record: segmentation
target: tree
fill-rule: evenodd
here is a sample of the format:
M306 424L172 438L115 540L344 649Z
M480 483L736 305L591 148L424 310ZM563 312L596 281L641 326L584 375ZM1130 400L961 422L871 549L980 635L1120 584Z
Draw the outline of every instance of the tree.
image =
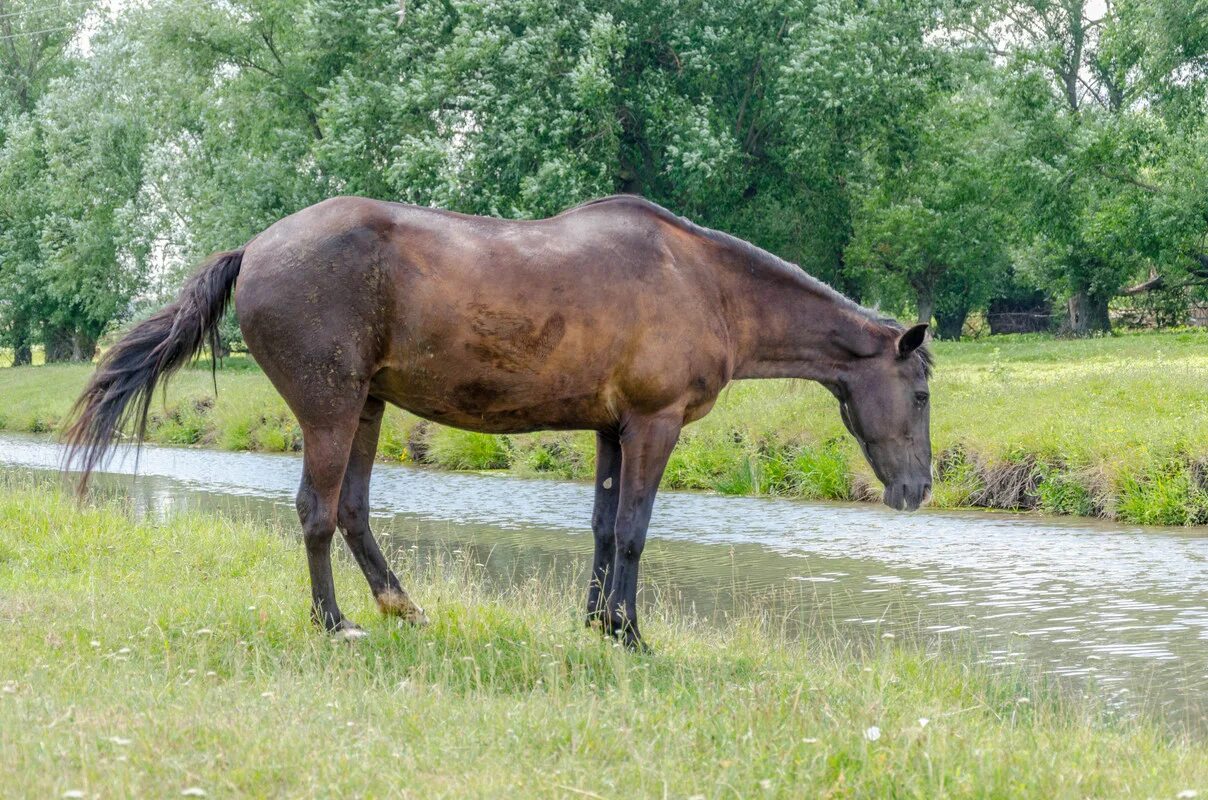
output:
M1085 0L995 0L979 7L963 30L999 59L1006 78L1003 87L1013 121L1022 132L1015 188L1024 205L1018 219L1022 262L1038 284L1053 288L1066 298L1068 329L1077 335L1111 328L1107 304L1160 266L1161 243L1168 240L1154 214L1154 195L1167 190L1153 182L1169 152L1169 132L1162 117L1152 112L1171 76L1201 59L1204 51L1175 47L1155 48L1153 4L1130 0L1107 2L1101 15ZM1186 19L1188 8L1178 0L1163 0L1161 6L1177 18ZM1183 83L1203 82L1194 69ZM1167 55L1154 59L1156 49Z
M45 161L41 184L47 201L40 222L39 280L43 309L39 322L47 360L92 360L99 337L112 321L124 315L146 272L146 255L129 235L136 218L136 199L140 192L147 130L140 112L123 89L127 82L128 45L118 37L96 45L101 49L69 79L56 79L41 99L32 121L40 129Z
M893 284L904 285L916 308L918 321L928 323L935 317L940 338L959 338L969 312L983 308L1008 265L1001 173L1011 137L995 113L993 98L974 82L953 93L936 93L930 108L917 116L899 138L893 158L885 157L872 185L866 189L852 249L852 263L869 271L881 294L893 297Z
M0 0L0 142L7 122L32 111L51 80L70 71L71 61L64 56L87 12L87 5L80 3L48 3L41 0Z
M41 232L39 221L45 212L44 198L40 193L45 162L40 130L30 117L53 79L71 72L76 62L68 56L68 47L88 9L84 4L58 4L29 0L0 0L0 343L12 350L14 365L31 363L36 323L41 314L38 269Z
M676 2L629 0L602 9L579 0L510 0L496 4L431 2L410 5L401 28L383 17L370 27L378 50L390 53L388 64L352 62L326 93L321 118L335 132L318 146L320 164L340 171L340 181L414 202L431 203L468 212L525 217L549 214L591 197L620 191L640 193L703 222L751 239L833 282L844 283L843 255L851 234L851 188L863 167L862 152L902 114L909 114L921 87L934 79L932 56L923 39L935 20L934 8L915 3L802 2L798 0L699 0Z

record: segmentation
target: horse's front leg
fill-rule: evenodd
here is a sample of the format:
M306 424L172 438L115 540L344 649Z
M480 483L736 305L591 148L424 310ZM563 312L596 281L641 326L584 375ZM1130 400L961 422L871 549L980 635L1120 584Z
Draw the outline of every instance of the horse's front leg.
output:
M606 600L610 592L613 574L612 567L615 556L614 532L620 492L621 448L619 437L615 431L597 432L597 442L594 503L592 518L592 528L594 540L594 554L588 589L586 622L589 627L605 628Z
M620 486L614 531L615 549L608 603L607 629L622 639L627 646L635 649L642 646L637 620L636 603L639 561L643 551L649 522L659 484L669 456L677 441L683 420L682 414L666 414L654 416L630 418L623 425L620 438L621 452Z

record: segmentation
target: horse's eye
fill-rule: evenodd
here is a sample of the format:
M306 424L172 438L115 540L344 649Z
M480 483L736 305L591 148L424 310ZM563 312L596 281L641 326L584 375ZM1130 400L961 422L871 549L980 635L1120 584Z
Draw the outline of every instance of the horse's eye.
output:
M916 392L915 396L916 404L920 407L924 406L928 402L929 398L929 394L926 392Z

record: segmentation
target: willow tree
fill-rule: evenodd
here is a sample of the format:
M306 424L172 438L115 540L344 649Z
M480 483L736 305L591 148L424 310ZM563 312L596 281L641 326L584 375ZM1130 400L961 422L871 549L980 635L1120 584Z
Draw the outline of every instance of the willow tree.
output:
M1110 329L1108 304L1114 297L1160 285L1148 281L1173 264L1164 252L1172 238L1203 236L1208 220L1196 220L1169 162L1173 154L1169 96L1182 93L1183 108L1196 107L1200 125L1207 108L1204 103L1206 40L1192 3L1182 0L1122 0L1101 5L1084 0L991 0L978 8L963 31L996 56L1005 76L1003 93L1022 144L1013 181L1020 205L1021 257L1038 284L1066 298L1068 330L1077 334ZM1195 256L1184 246L1179 271L1195 269ZM1164 205L1167 221L1173 213L1182 227L1177 235L1156 211ZM1173 139L1185 141L1189 133L1184 127Z

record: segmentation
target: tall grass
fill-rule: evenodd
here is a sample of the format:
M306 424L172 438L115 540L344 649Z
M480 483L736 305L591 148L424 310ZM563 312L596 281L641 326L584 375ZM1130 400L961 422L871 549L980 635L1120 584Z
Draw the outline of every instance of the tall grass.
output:
M657 606L644 619L656 655L641 657L611 646L580 625L580 590L551 575L492 590L480 566L453 553L430 564L401 564L407 586L426 606L434 624L418 631L376 616L360 575L343 559L336 572L344 610L367 627L369 638L354 645L329 639L310 628L301 547L280 531L199 515L138 523L116 507L85 508L53 493L8 483L0 487L0 782L5 797L57 797L76 791L87 797L176 796L193 787L210 796L373 797L997 797L1008 798L1175 797L1180 791L1208 788L1208 745L1202 740L1110 716L1092 702L1053 689L1026 672L994 672L896 640L860 650L824 634L791 640L756 609L717 630Z
M934 502L941 507L979 506L1101 516L1145 524L1207 524L1208 515L1208 331L1196 330L1070 341L1028 335L935 345L939 362L933 385L933 433L938 471ZM664 483L667 487L816 499L877 499L878 484L842 426L829 393L802 381L739 382L726 389L712 414L686 429L668 466ZM174 381L150 422L152 441L254 450L297 450L301 434L287 407L258 370L245 359L234 358L220 371L218 400L213 401L208 369L187 370ZM391 408L384 423L380 452L384 459L418 461L449 469L509 469L526 474L584 479L591 476L594 440L589 432L492 437L418 424L415 418ZM87 377L86 366L54 366L0 370L0 428L30 431L55 431Z

